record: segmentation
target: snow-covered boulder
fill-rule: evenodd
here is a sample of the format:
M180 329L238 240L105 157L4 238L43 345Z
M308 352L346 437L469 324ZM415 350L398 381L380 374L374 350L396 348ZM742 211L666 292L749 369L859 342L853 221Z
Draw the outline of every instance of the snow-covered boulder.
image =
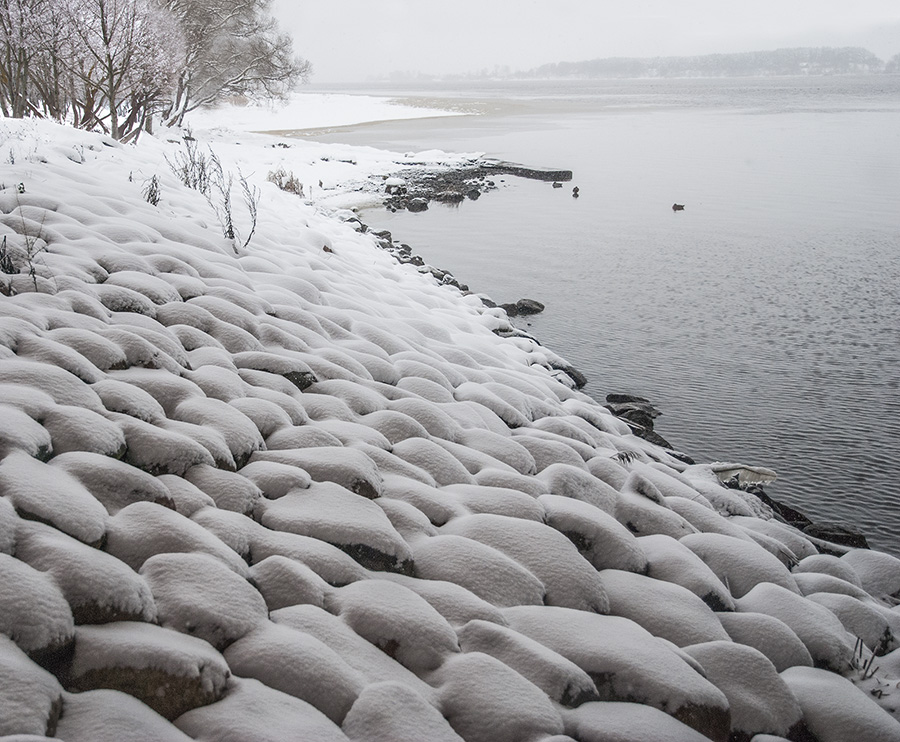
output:
M871 596L859 586L840 578L827 574L815 572L795 572L793 575L797 585L803 595L808 596L814 593L833 593L852 597L861 600L872 600Z
M414 542L411 546L414 563L414 576L427 580L442 580L454 583L470 591L480 598L499 607L522 605L543 605L546 587L532 572L516 561L495 548L462 536L444 534Z
M262 495L261 490L250 480L240 474L216 468L207 464L198 464L187 470L184 474L184 479L194 485L212 499L218 508L248 515L252 513L257 502Z
M189 518L203 508L216 508L215 502L211 497L196 486L182 477L170 474L162 474L153 478L164 486L168 494L167 498L168 502L159 500L157 504L168 505L178 513Z
M816 665L837 672L844 672L849 669L854 645L839 619L828 609L781 586L762 581L740 599L736 600L737 611L763 613L777 618L786 624L803 641Z
M900 624L897 620L889 622L888 617L892 615L890 611L880 612L874 603L870 604L848 595L829 592L819 592L805 596L810 600L826 608L836 616L849 634L858 638L875 654L882 655L898 647L898 642L893 630Z
M260 490L263 496L269 499L277 499L296 489L307 489L310 485L312 480L308 473L300 467L272 461L264 461L260 460L248 464L240 469L240 474L254 483Z
M436 708L427 702L410 687L396 681L369 684L359 696L345 718L341 729L353 742L419 742L424 739L430 742L462 742L462 738L457 734Z
M403 585L383 580L370 579L360 581L331 592L327 598L325 607L342 618L350 628L418 675L439 667L447 657L459 651L456 633L441 615L424 599Z
M66 693L63 697L63 711L55 735L66 742L144 742L149 739L159 742L190 742L190 738L167 720L143 703L132 696L117 690L100 689L79 693Z
M462 432L459 442L466 447L480 451L505 464L521 474L530 475L536 473L536 464L530 452L513 438L483 428L469 428Z
M384 478L384 496L408 503L423 513L434 526L441 526L454 517L468 514L468 510L456 499L444 496L442 490L437 487L432 479L430 484L416 479L404 476L398 473L391 473Z
M395 530L409 543L422 537L429 537L437 535L438 531L431 523L425 514L405 501L382 497L375 500L376 504L384 511Z
M24 453L14 452L5 457L0 464L0 496L6 496L21 517L39 520L49 524L87 544L99 544L106 532L108 517L106 510L78 480L64 471L34 459Z
M457 734L468 742L519 742L523 740L538 739L539 734L549 735L560 734L565 730L558 711L543 692L517 672L493 657L477 652L463 654L446 662L431 678L431 682L438 686L441 710Z
M803 716L800 706L772 664L765 656L755 649L729 641L714 641L687 646L683 649L699 662L706 674L707 679L722 691L728 699L731 712L731 738L748 739L760 733L773 734L791 738L803 738L804 732L808 737L808 732L803 724Z
M114 515L121 509L134 502L147 501L169 506L173 504L168 490L162 482L144 471L119 460L95 453L74 451L56 456L49 462L53 467L57 467L76 478L106 509L110 515Z
M697 532L694 526L683 517L668 506L657 488L648 480L638 473L631 473L623 486L616 500L615 517L633 533L638 536L661 534L677 539Z
M104 623L120 620L153 622L156 618L156 609L151 592L145 581L128 566L109 554L86 545L49 526L29 521L20 521L17 535L16 558L52 578L68 604L75 624ZM46 619L50 615L45 607L41 616Z
M395 681L413 688L417 693L430 702L435 702L435 689L376 646L353 631L341 618L313 605L296 605L271 612L271 620L277 624L291 628L314 637L340 656L343 661L364 679L364 685L386 681Z
M390 443L394 444L411 437L426 438L429 434L422 424L409 415L396 410L386 409L372 412L362 417L361 423L382 434Z
M800 591L788 569L773 555L753 542L718 533L707 532L688 535L681 539L681 543L686 546L704 561L721 581L725 584L736 599L742 597L759 584L766 583L777 585L798 595Z
M650 740L664 740L668 742L708 742L709 738L653 706L627 702L605 701L587 703L575 709L565 710L563 716L566 731L570 736L559 740L575 739L581 742L646 742Z
M540 496L538 500L545 512L545 522L571 540L582 556L597 570L616 569L639 573L647 571L647 559L638 541L630 531L606 511L587 502L571 497L554 494Z
M204 639L220 651L267 620L268 611L262 596L248 581L234 572L213 556L200 553L174 553L153 555L141 566L140 573L148 583L157 607L158 621L161 626Z
M646 574L656 580L662 580L680 585L686 588L699 597L714 610L721 611L734 610L733 598L727 588L705 562L685 545L679 541L663 534L638 537L638 543L647 561Z
M0 633L0 730L0 735L34 735L40 737L54 735L61 710L63 689L55 677L35 663L10 639Z
M540 606L522 606L505 609L504 613L511 628L541 643L575 663L593 679L602 700L644 703L656 707L713 739L726 740L731 726L728 703L724 695L667 645L630 620L615 616L606 616L563 608Z
M262 436L253 421L232 406L223 401L206 397L192 396L183 400L171 413L173 419L191 422L209 427L221 433L225 440L238 469L246 462L252 453L262 448L264 444Z
M784 621L764 613L744 612L718 613L719 620L733 641L757 650L770 660L778 672L793 666L813 666L813 659L809 651L799 637Z
M458 630L460 645L464 652L480 652L494 657L513 669L538 687L554 701L565 706L573 707L589 701L600 700L592 679L582 669L566 658L534 640L507 627L483 620L472 620Z
M314 482L309 489L292 492L274 501L260 500L260 522L268 528L315 538L337 546L363 565L372 569L410 573L412 568L410 548L393 527L382 509L373 502L333 482Z
M448 485L457 483L470 484L476 484L474 477L455 456L437 443L429 439L413 437L400 441L393 446L392 453L408 463L422 469L432 476L438 485Z
M226 693L220 701L188 711L175 720L176 726L198 742L245 742L251 739L257 742L304 742L311 739L320 742L347 742L347 738L339 727L309 703L250 678L232 678Z
M816 668L794 667L781 672L781 677L798 701L808 728L820 742L844 742L855 739L876 742L893 742L900 738L900 722L893 718L863 691L857 688L847 679L831 672Z
M48 459L53 451L52 441L50 432L23 410L9 404L0 404L0 456L5 456L14 451L19 451L30 457L42 460ZM7 387L12 385L1 385Z
M175 719L187 710L212 703L220 698L225 690L229 669L222 656L204 641L167 629L144 623L118 622L99 626L82 626L77 628L70 680L70 689L79 692L104 688L122 691L138 699L169 720Z
M342 586L367 577L366 569L350 555L337 546L314 537L287 532L276 531L260 526L244 516L235 516L244 520L247 526L248 550L246 555L253 565L275 555L286 557L298 561L311 569L328 584L335 586ZM202 520L208 528L218 528L209 517ZM205 512L195 515L195 520L200 521ZM223 511L211 510L208 515L219 514ZM228 526L229 536L234 532L229 522ZM215 521L221 522L218 516Z
M875 598L900 596L900 559L888 554L864 549L853 549L841 557L841 561L845 563L853 569L858 576L863 588Z
M19 519L11 502L6 497L0 497L0 553L10 555L14 553L16 542L16 533Z
M318 447L313 450L298 448L282 450L258 451L251 456L251 464L260 461L271 461L301 468L316 482L333 482L363 497L374 498L382 494L382 479L374 462L362 452L348 447Z
M441 534L461 536L496 549L525 567L543 583L545 588L544 604L602 613L607 613L609 605L602 581L594 567L581 556L571 541L556 530L544 524L524 519L490 514L476 514L451 520L440 529Z
M384 575L384 579L395 582L408 588L426 600L452 627L460 626L472 620L482 620L504 625L506 621L500 609L479 597L464 587L455 583L436 579L421 579L404 575L389 573Z
M631 619L654 635L667 639L680 647L698 643L730 639L717 617L706 603L689 590L674 583L608 568L600 573L609 601L609 614Z
M863 588L858 574L848 562L836 556L827 554L816 554L802 559L791 569L795 576L802 574L825 574L843 580L857 587Z
M110 413L110 417L121 427L124 433L127 447L125 457L126 462L153 475L170 474L181 476L191 467L200 464L216 465L216 460L204 445L188 435L186 429L181 432L146 422L141 419L118 413Z
M170 509L154 503L138 502L124 508L110 519L105 550L137 571L145 561L156 554L198 552L211 555L219 559L231 569L241 575L246 574L246 563L214 535L190 519Z
M42 424L50 434L54 453L61 454L71 451L86 451L118 458L125 454L126 440L121 428L94 411L67 405L56 405L42 418Z
M310 604L324 608L325 597L329 590L328 584L310 568L298 561L279 555L272 555L252 566L249 571L249 577L264 599L269 611L298 604Z
M0 632L11 638L23 651L34 657L49 659L73 640L74 624L71 610L62 592L52 576L6 554L0 554Z
M225 652L225 658L233 672L240 677L257 679L269 687L286 693L309 703L339 726L365 684L363 677L326 644L311 635L288 626L265 621L257 628L230 646Z
M589 504L611 515L615 515L619 494L615 489L602 480L585 471L581 467L569 465L564 463L553 463L543 469L536 478L546 486L546 492L584 502Z

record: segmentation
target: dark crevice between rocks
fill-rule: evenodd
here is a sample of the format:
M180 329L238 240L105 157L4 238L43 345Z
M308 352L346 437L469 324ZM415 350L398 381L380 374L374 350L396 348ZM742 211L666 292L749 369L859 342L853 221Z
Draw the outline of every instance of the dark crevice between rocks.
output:
M402 560L364 544L350 544L330 542L334 546L347 554L359 564L368 569L381 572L391 572L409 576L413 575L414 566L412 560Z

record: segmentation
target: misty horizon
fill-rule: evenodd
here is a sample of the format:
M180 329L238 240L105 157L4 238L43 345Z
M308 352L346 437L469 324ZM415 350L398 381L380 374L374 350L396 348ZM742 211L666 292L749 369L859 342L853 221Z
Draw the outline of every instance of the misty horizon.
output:
M293 36L296 52L313 63L315 83L350 83L382 78L397 72L430 76L460 76L503 67L522 72L548 64L619 57L634 58L677 57L764 51L800 47L864 47L885 62L900 52L900 4L878 0L863 0L850 6L839 1L815 2L804 0L787 4L764 0L750 7L727 7L709 0L687 0L677 5L656 0L643 1L639 10L577 0L564 0L551 6L537 2L523 2L512 11L496 2L461 0L450 9L430 3L407 4L393 0L373 6L360 0L344 0L300 7L286 0L276 0L273 9L283 28Z

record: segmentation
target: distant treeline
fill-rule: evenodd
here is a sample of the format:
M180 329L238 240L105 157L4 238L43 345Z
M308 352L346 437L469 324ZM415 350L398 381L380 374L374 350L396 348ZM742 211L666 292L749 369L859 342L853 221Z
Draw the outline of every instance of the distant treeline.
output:
M885 62L866 49L857 47L802 47L763 51L695 56L640 58L610 57L578 62L563 62L548 64L523 72L512 73L509 77L522 78L632 78L655 77L722 77L745 76L862 74L900 72L900 53Z

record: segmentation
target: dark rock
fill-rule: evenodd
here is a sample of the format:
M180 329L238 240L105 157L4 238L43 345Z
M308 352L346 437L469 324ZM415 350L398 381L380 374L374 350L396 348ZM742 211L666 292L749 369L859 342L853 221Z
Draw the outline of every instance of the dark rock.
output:
M613 404L633 402L650 404L648 399L642 397L624 394L612 393L606 395L606 402Z
M518 309L517 304L513 303L506 303L498 305L511 317L518 316Z
M812 537L836 544L857 548L870 549L864 534L857 528L839 523L823 521L824 522L814 522L802 529L804 533Z
M281 375L293 384L303 391L318 380L312 372L298 371L290 371Z
M554 364L552 367L557 370L561 370L569 376L575 384L576 388L579 389L583 388L587 383L587 379L579 370L572 366L567 364Z
M555 189L561 189L562 187L562 183L560 182L556 181L552 183L552 187Z
M725 483L729 487L743 489L758 497L762 502L772 508L776 515L778 517L788 524L802 530L812 524L812 520L800 511L775 499L768 495L760 485L756 485L740 486L736 479Z
M423 198L414 198L409 200L406 207L408 211L415 213L424 211L428 209L428 201Z
M482 168L486 171L499 174L513 175L524 178L545 181L560 181L567 182L572 180L572 171L566 170L548 170L537 168L532 168L514 163L499 161L482 161Z
M465 200L465 194L458 191L441 191L433 195L433 199L441 203L454 204L458 204Z
M466 197L473 201L478 199L481 195L481 191L477 188L472 188L466 192Z
M529 299L521 299L516 302L517 313L521 315L527 315L540 313L544 310L545 306L541 303L535 300Z
M652 421L661 414L652 404L644 402L624 402L620 403L608 403L604 406L619 417L627 419L652 428Z

